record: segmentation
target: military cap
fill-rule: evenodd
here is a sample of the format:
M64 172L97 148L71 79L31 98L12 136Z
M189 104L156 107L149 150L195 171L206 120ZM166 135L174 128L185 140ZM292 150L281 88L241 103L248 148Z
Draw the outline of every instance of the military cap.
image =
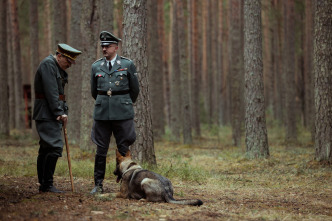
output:
M116 37L111 33L106 31L102 31L100 34L100 39L101 43L100 44L101 46L113 44L119 44L117 43L121 41L122 40Z
M71 62L75 64L75 61L78 55L80 55L82 52L66 44L62 43L60 43L60 45L59 43L56 51L66 57L70 59Z

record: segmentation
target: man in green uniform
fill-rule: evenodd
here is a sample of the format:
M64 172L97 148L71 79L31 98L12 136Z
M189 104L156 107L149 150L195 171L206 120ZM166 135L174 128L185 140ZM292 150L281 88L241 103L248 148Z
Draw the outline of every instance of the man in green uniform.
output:
M136 139L135 127L133 119L134 115L133 103L136 101L139 93L139 84L137 76L136 68L132 61L126 58L117 55L118 44L121 40L105 30L100 33L100 39L104 57L93 63L91 74L91 92L92 96L95 100L95 106L93 115L94 119L94 123L91 134L92 140L97 146L95 158L94 177L95 186L90 194L103 193L103 182L105 174L106 162L106 158L109 146L111 134L114 135L116 142L118 151L124 156Z
M75 60L81 52L66 44L58 44L57 50L55 55L50 55L43 60L40 64L35 75L34 86L35 94L35 98L33 114L33 118L36 123L36 128L40 138L39 144L40 146L37 161L37 166L38 180L40 184L39 192L54 192L59 193L63 192L53 186L53 176L58 158L62 156L63 147L63 143L61 130L63 125L65 126L67 122L67 118L68 108L65 101L64 88L68 76L65 70L69 68L71 64L75 64Z

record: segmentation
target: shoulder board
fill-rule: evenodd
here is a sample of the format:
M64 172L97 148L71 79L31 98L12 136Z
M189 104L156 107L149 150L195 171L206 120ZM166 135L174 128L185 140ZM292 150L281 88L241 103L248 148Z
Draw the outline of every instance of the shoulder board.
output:
M99 61L104 59L102 58L101 58L97 60L92 64L94 64Z
M121 56L120 55L121 59L125 59L131 61L131 59Z

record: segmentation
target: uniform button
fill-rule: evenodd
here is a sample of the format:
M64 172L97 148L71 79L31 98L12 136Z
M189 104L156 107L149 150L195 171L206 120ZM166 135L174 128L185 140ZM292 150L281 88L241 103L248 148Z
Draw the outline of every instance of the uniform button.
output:
M128 102L125 103L128 104Z

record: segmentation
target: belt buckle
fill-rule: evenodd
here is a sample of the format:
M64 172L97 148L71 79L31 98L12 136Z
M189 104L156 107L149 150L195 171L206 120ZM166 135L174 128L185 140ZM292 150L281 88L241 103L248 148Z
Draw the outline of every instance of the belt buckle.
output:
M110 88L107 92L107 94L110 98L112 95L112 90Z

